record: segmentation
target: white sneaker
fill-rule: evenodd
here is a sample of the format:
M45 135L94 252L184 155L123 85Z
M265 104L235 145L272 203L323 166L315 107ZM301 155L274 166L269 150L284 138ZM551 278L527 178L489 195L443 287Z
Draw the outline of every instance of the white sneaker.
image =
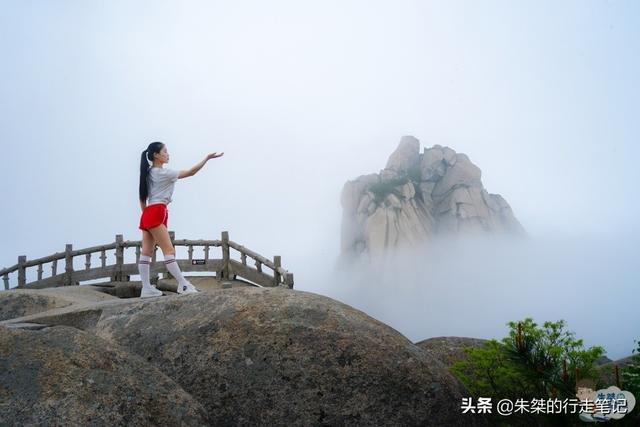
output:
M180 294L187 294L196 293L200 292L194 285L189 282L187 282L182 284L178 284L177 289L177 293Z
M140 298L145 298L152 297L161 296L163 295L162 291L158 290L155 286L152 285L148 287L143 286L141 292Z

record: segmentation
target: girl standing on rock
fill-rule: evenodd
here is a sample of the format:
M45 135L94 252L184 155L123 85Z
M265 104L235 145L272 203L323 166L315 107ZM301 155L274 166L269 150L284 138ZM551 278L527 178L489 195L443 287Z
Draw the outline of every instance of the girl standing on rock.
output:
M205 164L210 159L221 157L224 153L215 152L207 155L204 160L187 170L175 170L163 168L163 164L168 163L169 155L165 144L158 142L153 142L141 154L139 195L142 212L139 227L142 231L142 247L138 266L142 284L141 298L161 296L162 292L150 283L150 265L152 253L156 244L160 247L163 253L166 268L178 282L177 293L182 294L200 292L193 285L184 278L175 259L175 250L171 242L167 227L168 215L167 205L171 202L175 182L179 179L195 175Z

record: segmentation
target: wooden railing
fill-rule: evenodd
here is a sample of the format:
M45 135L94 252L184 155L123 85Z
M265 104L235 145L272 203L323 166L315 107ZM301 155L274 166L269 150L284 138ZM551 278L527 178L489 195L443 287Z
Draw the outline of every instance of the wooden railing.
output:
M105 278L110 278L111 281L129 281L131 275L139 274L138 267L141 245L141 241L124 241L122 235L116 235L115 242L78 250L73 250L72 244L67 244L64 252L33 260L27 260L25 255L18 256L18 264L0 271L5 290L9 289L10 275L17 273L17 287L36 289L50 287L77 285L83 281ZM222 231L220 240L189 240L185 239L175 240L175 232L169 232L174 247L183 246L188 247L188 259L176 259L182 272L215 272L218 279L230 280L237 276L262 286L272 287L279 286L293 288L293 274L282 268L280 256L275 256L270 260L230 240L228 232ZM156 262L157 247L153 250L151 269L152 282L158 279L158 273L163 273L164 277L171 277L162 262ZM124 257L127 248L135 248L136 263L125 263ZM73 258L85 256L84 269L76 271L73 266ZM27 283L27 268L37 267L37 280ZM194 247L203 247L205 257L200 259L193 258ZM210 258L210 250L212 248L221 247L221 258ZM51 263L51 275L43 278L43 265ZM91 267L91 256L99 254L100 266ZM115 263L107 265L107 251L114 251ZM231 248L240 253L240 261L231 258ZM58 272L58 261L64 260L64 272ZM247 259L253 260L253 267L247 263ZM272 270L269 275L264 269Z

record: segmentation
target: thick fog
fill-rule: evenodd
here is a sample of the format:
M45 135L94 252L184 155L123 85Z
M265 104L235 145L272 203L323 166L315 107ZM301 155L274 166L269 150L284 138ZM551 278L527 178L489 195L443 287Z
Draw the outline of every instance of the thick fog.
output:
M638 283L640 268L637 264L636 240L620 236L598 237L539 236L528 240L515 240L500 238L461 238L457 240L435 240L420 250L396 252L390 256L394 262L361 263L354 269L349 268L337 277L317 272L309 285L313 291L327 294L356 307L391 325L414 341L437 336L468 336L480 338L500 338L506 335L508 321L532 317L542 326L545 320L567 320L568 328L585 341L585 346L602 345L612 359L630 354L639 331L640 315L638 308Z
M169 227L180 238L215 238L228 229L231 239L265 256L282 255L284 266L295 274L295 288L331 296L356 307L395 328L414 341L434 336L451 335L497 338L506 335L506 321L532 316L539 322L562 319L589 345L604 345L610 358L627 356L640 336L638 249L640 206L637 195L640 124L640 56L639 4L635 2L477 2L366 1L334 2L86 1L31 2L3 1L0 17L0 127L2 182L0 268L12 266L20 254L32 259L63 251L67 242L79 248L111 242L117 233L129 240L140 239L138 189L140 154L152 140L166 142L170 155L169 169L188 169L212 151L225 151L224 157L210 161L196 176L178 181L169 211ZM382 169L403 134L416 136L425 148L437 143L466 154L481 169L484 188L505 198L531 239L517 244L497 240L432 243L423 250L399 255L394 267L381 271L356 265L349 273L333 271L340 251L340 191L347 180Z

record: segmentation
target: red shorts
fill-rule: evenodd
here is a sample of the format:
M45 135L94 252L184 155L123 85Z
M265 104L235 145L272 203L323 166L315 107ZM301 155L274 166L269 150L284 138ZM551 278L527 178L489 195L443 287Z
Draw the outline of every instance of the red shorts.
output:
M141 215L139 229L145 230L151 228L158 226L161 224L167 226L168 216L168 211L167 206L163 203L155 203L145 207Z

